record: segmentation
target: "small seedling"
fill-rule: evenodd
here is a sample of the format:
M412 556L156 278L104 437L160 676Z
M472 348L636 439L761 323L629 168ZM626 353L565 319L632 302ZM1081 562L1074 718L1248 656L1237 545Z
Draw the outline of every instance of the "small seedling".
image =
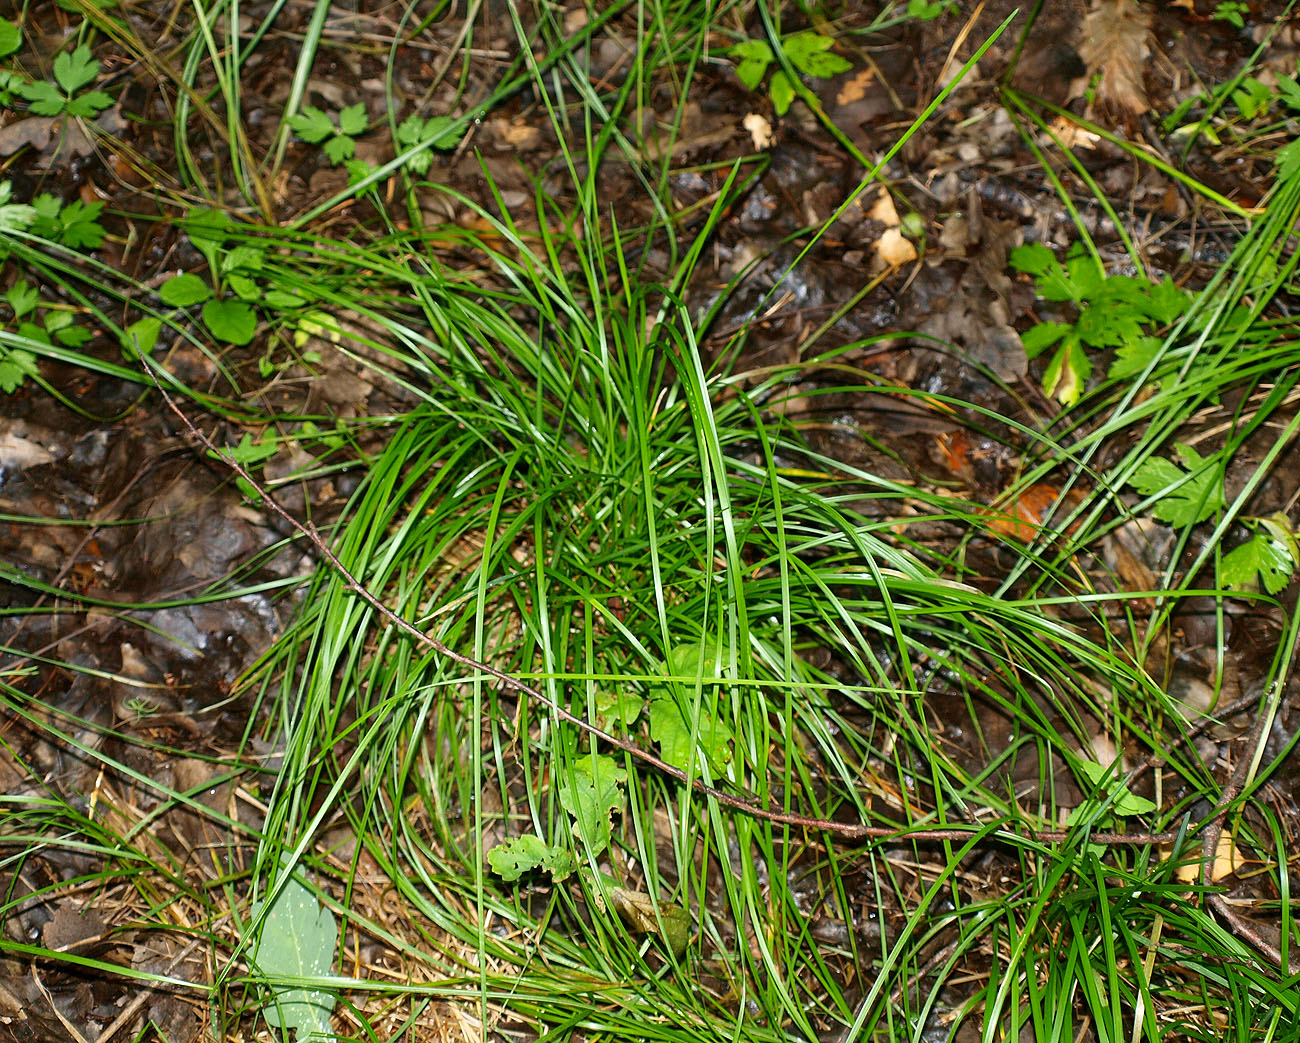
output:
M335 165L352 158L355 153L355 138L366 131L368 124L365 104L359 103L340 110L337 125L321 110L313 106L306 106L301 113L291 116L288 121L290 128L305 141L314 144L321 144L328 159Z
M46 305L41 302L38 291L22 279L18 279L4 295L4 301L11 309L16 326L15 335L31 343L77 348L93 338L91 330L75 325L75 315L65 308ZM31 352L22 348L0 347L0 390L12 394L28 378L37 375L36 356Z
M1213 20L1226 22L1239 29L1244 28L1244 18L1249 12L1249 4L1243 0L1220 0L1211 16Z
M455 123L453 117L441 116L426 118L412 115L396 127L395 142L400 152L427 142L430 148L413 154L406 162L405 167L417 176L427 173L432 161L431 149L449 149L458 144L461 136L451 130Z
M1088 350L1115 349L1107 377L1112 380L1130 378L1143 372L1157 355L1161 342L1152 331L1177 319L1189 307L1190 297L1167 277L1159 284L1131 276L1107 276L1095 258L1076 245L1062 265L1045 245L1036 243L1017 247L1010 255L1011 267L1035 276L1039 296L1045 300L1073 304L1078 313L1072 322L1044 321L1021 335L1029 359L1055 348L1042 379L1043 392L1068 406L1079 400L1094 369Z
M81 91L98 77L101 63L94 59L89 45L81 44L71 52L60 53L53 61L54 84L44 81L30 81L14 86L16 93L27 100L33 114L52 117L62 115L79 118L92 118L113 104L112 96L100 90Z
M780 46L785 56L798 72L817 78L829 78L853 68L847 60L829 52L835 40L812 31L804 31L780 38ZM750 39L733 46L726 51L740 60L735 71L743 84L750 90L757 90L776 56L766 40ZM783 69L778 68L773 74L768 89L776 113L779 117L787 112L796 94L795 88Z
M579 756L571 773L558 786L560 805L572 816L574 834L583 839L594 856L607 849L612 836L611 815L623 807L626 772L609 756ZM555 881L563 880L578 868L579 862L574 853L559 846L548 845L537 835L525 835L496 846L488 854L489 867L506 881L514 881L527 872L541 871L550 873Z

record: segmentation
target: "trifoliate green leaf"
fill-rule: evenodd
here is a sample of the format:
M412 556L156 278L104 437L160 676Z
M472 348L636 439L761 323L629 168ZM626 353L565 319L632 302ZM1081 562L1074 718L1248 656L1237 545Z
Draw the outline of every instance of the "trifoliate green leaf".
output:
M852 69L851 63L838 55L828 53L834 42L832 38L807 30L782 39L782 48L792 65L801 72L818 78L828 78Z

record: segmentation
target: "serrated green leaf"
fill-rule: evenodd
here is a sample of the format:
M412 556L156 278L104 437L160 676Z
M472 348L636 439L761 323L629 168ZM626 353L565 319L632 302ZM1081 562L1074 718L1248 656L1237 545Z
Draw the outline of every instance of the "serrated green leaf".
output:
M204 323L215 338L224 342L239 346L248 344L254 337L257 327L257 318L255 312L247 303L240 301L209 300L203 307L202 312Z
M55 80L67 95L71 95L94 80L99 73L100 63L93 58L93 54L89 45L81 44L71 52L62 52L55 57L52 68Z
M364 132L368 125L367 111L364 103L359 103L343 108L339 114L339 128L342 134L346 135L355 136Z
M205 281L191 273L183 273L170 279L162 285L159 291L160 298L164 304L173 307L187 307L209 299L212 293L211 289Z
M566 878L576 869L576 861L571 853L548 845L538 836L529 834L514 838L496 846L489 851L487 857L490 868L506 882L513 882L526 873L537 870L548 872L557 883Z
M98 218L104 207L103 201L84 203L79 200L75 200L62 208L57 219L61 227L56 238L62 243L74 249L96 249L101 245L105 237L105 230L98 222Z
M323 111L313 106L305 106L301 112L290 117L288 121L290 128L301 138L310 143L318 143L335 133L336 128L333 123Z
M29 286L26 280L19 278L5 294L5 300L13 312L15 318L21 318L34 310L39 300L39 292L36 288Z
M1162 342L1156 337L1144 336L1121 346L1118 350L1107 375L1109 379L1121 379L1136 376L1144 371L1158 355Z
M1063 337L1070 327L1062 323L1056 322L1042 322L1021 334L1022 343L1025 349L1027 358L1032 360Z
M814 32L805 31L782 39L782 48L792 65L798 70L808 75L821 78L828 78L851 69L853 65L840 56L828 52L835 42L830 38Z
M1275 595L1287 586L1295 568L1295 563L1287 552L1286 547L1265 533L1257 532L1252 538L1224 555L1220 563L1220 578L1227 589L1247 591L1262 589L1270 595Z
M728 53L739 59L736 69L736 74L746 88L750 90L757 89L774 57L771 47L764 40L746 40L730 48Z
M35 355L25 349L11 348L0 348L0 390L10 394L16 391L28 377L35 376L38 372Z
M79 94L68 100L65 111L70 117L86 119L94 118L100 111L113 105L114 99L105 92L96 90Z
M1038 276L1056 266L1057 262L1051 250L1042 243L1029 243L1015 247L1008 256L1008 262L1012 268L1031 275Z
M769 92L777 116L783 116L789 110L796 93L793 85L783 70L778 70L773 74L769 87Z
M623 785L626 780L626 771L618 766L612 758L604 755L595 756L583 754L577 758L569 775L561 781L558 790L560 803L575 821L574 832L586 841L593 853L598 853L608 846L611 835L611 814L624 806Z
M338 934L334 916L296 876L291 876L267 908L260 901L252 909L254 920L267 910L253 952L253 961L259 972L270 979L313 979L328 976L332 969ZM270 997L262 1011L271 1027L294 1030L296 1039L303 1040L313 1034L332 1038L330 1015L337 999L331 990L300 986L278 985L272 980Z
M344 135L336 135L324 143L323 150L331 163L337 164L353 156L355 152L355 141L351 138Z
M1158 519L1179 527L1202 522L1226 505L1222 492L1222 479L1216 467L1203 459L1187 445L1178 444L1174 447L1189 469L1183 470L1170 460L1158 457L1149 457L1135 472L1129 483L1143 496L1158 497L1151 507L1151 513Z
M21 32L15 23L0 18L0 57L13 53L23 44Z
M63 113L67 99L54 85L44 81L33 81L19 86L16 91L29 102L29 111L37 115L46 116L56 116Z

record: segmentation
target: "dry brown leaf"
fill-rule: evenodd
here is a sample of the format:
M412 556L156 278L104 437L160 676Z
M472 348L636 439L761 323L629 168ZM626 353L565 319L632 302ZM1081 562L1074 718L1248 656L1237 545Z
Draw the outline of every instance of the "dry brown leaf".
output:
M883 224L888 228L896 228L901 222L892 198L887 189L881 188L868 214L869 218Z
M768 120L760 114L750 113L743 118L742 125L745 130L749 132L756 150L765 150L771 146L773 139L772 129Z
M875 68L867 67L859 71L843 84L836 96L835 101L836 106L845 106L861 100L866 97L867 89L875 80Z
M1136 0L1096 0L1085 21L1083 42L1080 55L1089 71L1089 79L1099 78L1096 96L1097 107L1123 115L1138 115L1150 109L1143 76L1151 45L1151 11Z
M918 255L915 245L903 235L896 226L885 230L874 245L875 252L882 262L888 266L895 267L915 261Z

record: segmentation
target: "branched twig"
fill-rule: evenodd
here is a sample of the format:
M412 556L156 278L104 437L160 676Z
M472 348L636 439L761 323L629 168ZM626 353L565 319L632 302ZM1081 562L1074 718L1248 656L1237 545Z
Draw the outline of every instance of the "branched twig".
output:
M164 402L199 443L253 488L271 510L307 539L342 580L344 589L358 596L387 622L420 646L499 682L502 686L548 708L556 717L595 739L688 786L693 792L753 817L782 825L823 832L849 840L884 839L919 841L963 841L979 826L909 830L805 816L776 809L730 794L666 762L650 752L575 715L535 687L484 662L459 653L435 637L426 634L393 611L363 585L342 562L310 521L305 522L293 517L239 461L220 448L189 419L150 369L149 373ZM1173 843L1178 833L1089 833L1087 842L1100 845L1121 846ZM1035 831L1028 834L1000 831L991 835L991 840L1017 840L1048 843L1064 841L1073 834L1065 831Z

